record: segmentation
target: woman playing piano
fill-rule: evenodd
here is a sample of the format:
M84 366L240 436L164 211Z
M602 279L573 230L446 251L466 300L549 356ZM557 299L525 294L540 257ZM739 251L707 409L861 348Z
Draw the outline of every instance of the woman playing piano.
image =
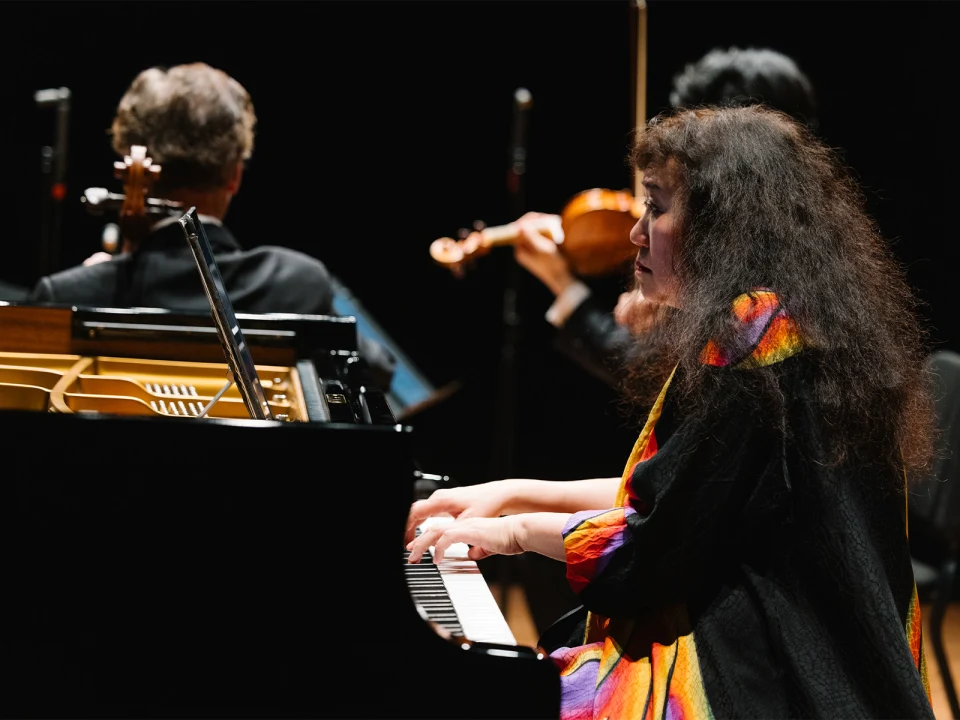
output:
M645 363L634 372L649 390L635 401L650 412L621 478L555 482L515 478L437 492L411 506L406 539L413 563L432 545L436 561L453 542L470 544L471 559L532 551L565 562L567 578L584 607L558 621L540 640L562 671L562 719L668 717L932 717L918 605L906 533L906 483L924 468L931 443L931 410L922 369L924 348L906 282L864 207L858 187L826 147L787 115L757 107L678 111L653 119L637 139L631 159L644 174L646 212L630 233L638 250L635 273L640 292L662 308L643 338ZM413 534L425 518L445 513L453 519Z

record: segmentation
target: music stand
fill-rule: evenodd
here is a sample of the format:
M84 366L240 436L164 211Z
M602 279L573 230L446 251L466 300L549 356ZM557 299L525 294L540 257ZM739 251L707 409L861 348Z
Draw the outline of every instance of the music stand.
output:
M189 211L178 220L194 257L201 277L203 286L211 307L211 312L228 366L228 381L199 414L202 418L234 382L252 419L274 420L274 418L265 395L248 346L245 341L212 251L211 246L196 212L196 207L191 207Z
M338 315L355 317L358 335L380 344L394 356L396 363L393 377L385 398L397 421L401 422L443 401L459 389L459 383L455 381L437 389L416 366L408 356L339 278L331 274L330 278L333 289L333 309Z

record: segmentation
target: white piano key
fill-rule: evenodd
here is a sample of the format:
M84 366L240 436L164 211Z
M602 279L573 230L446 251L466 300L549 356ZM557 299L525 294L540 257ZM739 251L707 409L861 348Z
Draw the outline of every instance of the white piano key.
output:
M466 638L474 641L516 645L516 640L511 630L476 563L470 560L454 560L445 558L439 565L442 579L459 618Z

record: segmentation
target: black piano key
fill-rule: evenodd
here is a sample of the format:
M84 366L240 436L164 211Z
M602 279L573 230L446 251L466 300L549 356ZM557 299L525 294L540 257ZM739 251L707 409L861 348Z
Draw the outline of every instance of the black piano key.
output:
M409 552L404 549L403 558L405 579L411 595L430 620L454 635L464 635L462 625L444 584L438 567L433 561L431 553L425 552L419 564L408 563Z

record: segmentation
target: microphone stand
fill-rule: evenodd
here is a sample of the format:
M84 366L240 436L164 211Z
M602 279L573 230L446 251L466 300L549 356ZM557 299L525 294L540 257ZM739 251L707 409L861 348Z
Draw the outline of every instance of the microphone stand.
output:
M517 299L522 278L520 265L511 258L507 266L502 308L503 334L502 338L495 415L495 433L489 478L496 479L511 477L514 473L516 450L516 422L517 356L521 331L521 318L517 308ZM525 189L527 116L532 105L532 96L527 89L522 87L515 90L512 132L507 180L511 217L517 218L525 212ZM503 591L501 610L505 616L511 581L508 564L504 564L500 574Z
M66 194L65 181L70 102L71 92L65 87L37 91L33 96L39 108L56 107L56 137L54 146L44 146L41 150L41 174L43 178L42 186L39 261L39 272L41 277L59 269L60 255L60 241L62 218L62 202Z

